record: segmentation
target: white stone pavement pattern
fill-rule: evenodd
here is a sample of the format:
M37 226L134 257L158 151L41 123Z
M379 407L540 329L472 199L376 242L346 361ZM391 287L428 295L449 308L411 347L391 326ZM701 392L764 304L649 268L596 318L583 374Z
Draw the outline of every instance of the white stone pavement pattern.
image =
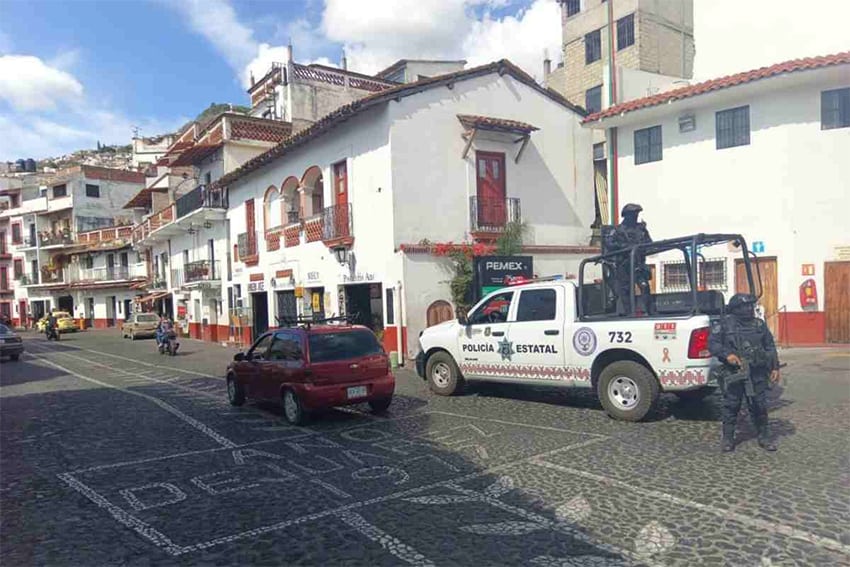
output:
M630 424L610 420L589 392L477 384L461 397L434 397L411 371L398 371L396 397L387 416L375 417L359 406L325 412L303 429L286 425L275 405L228 406L222 372L234 350L187 340L179 357L159 357L149 341L122 341L115 332L96 331L66 336L57 344L26 334L27 354L21 362L0 362L0 563L5 564L92 565L96 564L491 565L577 566L628 565L850 565L850 476L848 472L850 409L850 352L839 349L785 352L787 385L771 392L771 421L781 449L773 455L759 450L742 415L742 443L732 455L718 454L718 398L687 404L665 395L648 423Z

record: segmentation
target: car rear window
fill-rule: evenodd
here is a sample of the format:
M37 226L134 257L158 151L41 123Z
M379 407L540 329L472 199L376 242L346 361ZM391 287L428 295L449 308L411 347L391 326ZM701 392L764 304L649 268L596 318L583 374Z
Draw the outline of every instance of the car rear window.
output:
M351 359L381 353L383 349L372 332L365 330L355 330L357 331L334 332L309 335L310 358L312 363Z
M159 316L152 314L143 314L137 316L137 321L146 323L153 322L159 322Z

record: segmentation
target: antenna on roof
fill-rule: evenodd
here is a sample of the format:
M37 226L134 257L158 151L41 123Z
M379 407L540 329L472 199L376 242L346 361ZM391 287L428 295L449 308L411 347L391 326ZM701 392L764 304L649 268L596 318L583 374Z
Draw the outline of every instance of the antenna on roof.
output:
M347 58L346 56L345 49L343 46L342 50L341 65L341 69L346 70L347 70Z
M139 134L141 129L137 126L133 125L135 126L132 126L133 138L139 138Z

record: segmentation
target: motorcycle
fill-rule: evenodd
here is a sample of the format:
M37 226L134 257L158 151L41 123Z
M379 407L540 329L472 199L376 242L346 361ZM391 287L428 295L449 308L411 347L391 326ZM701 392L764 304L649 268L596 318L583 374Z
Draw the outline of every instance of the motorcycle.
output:
M45 335L47 340L53 340L60 341L60 335L57 328L49 324L45 329Z
M158 348L159 354L167 354L175 357L179 348L179 343L176 339L176 333L173 331L169 331L165 333L157 336Z

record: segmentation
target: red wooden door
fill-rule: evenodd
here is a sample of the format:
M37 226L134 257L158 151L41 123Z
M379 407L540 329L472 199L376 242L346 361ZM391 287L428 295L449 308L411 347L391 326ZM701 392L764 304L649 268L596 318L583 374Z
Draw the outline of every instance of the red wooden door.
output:
M506 223L506 195L505 172L505 157L503 153L486 152L478 151L476 155L477 189L478 204L477 219L480 227L503 227Z
M333 165L333 181L335 205L332 225L333 233L329 236L332 238L339 238L349 236L349 198L346 161L342 161Z
M20 326L25 327L27 326L27 304L26 300L19 300L19 322Z

